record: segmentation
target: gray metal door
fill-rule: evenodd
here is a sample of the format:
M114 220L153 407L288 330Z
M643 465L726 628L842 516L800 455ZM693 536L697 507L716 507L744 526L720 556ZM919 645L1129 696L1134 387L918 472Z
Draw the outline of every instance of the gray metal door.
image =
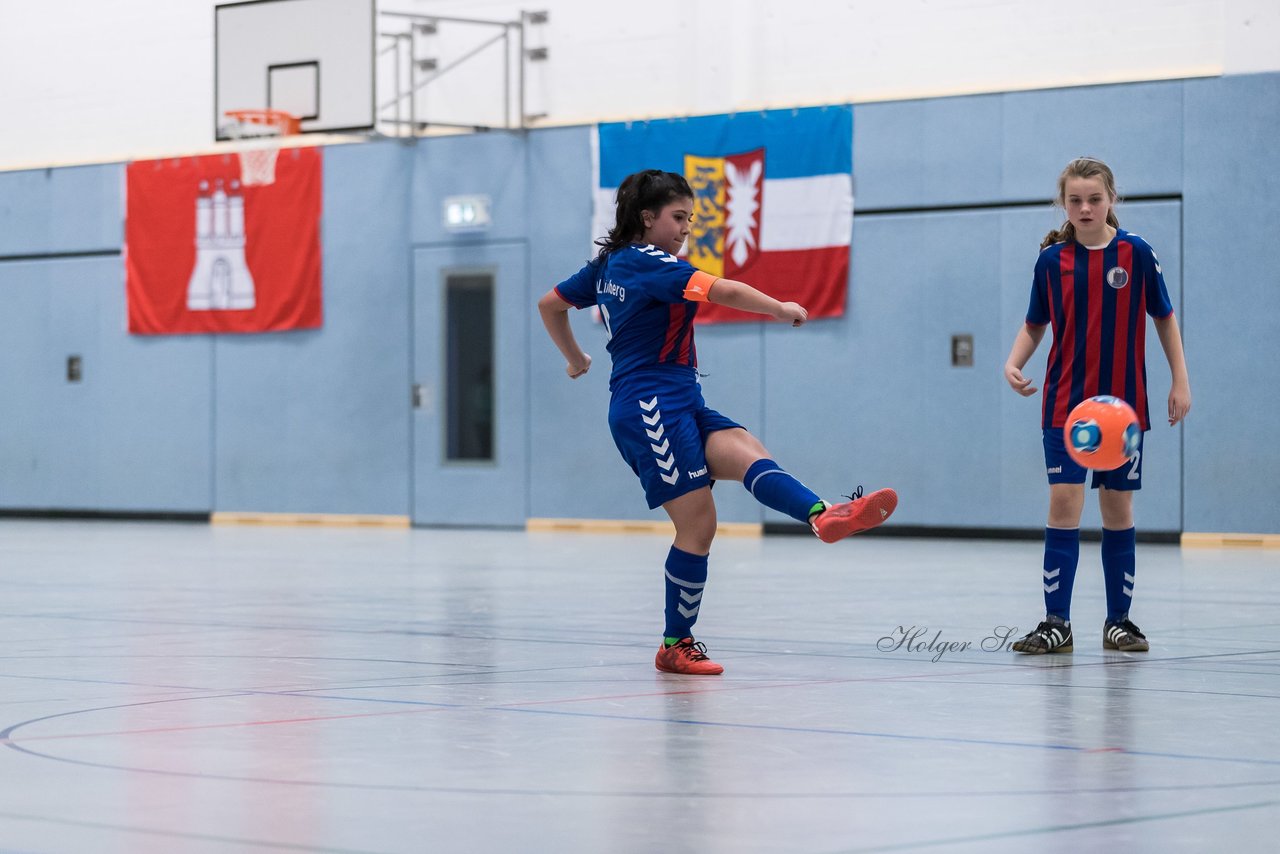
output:
M413 435L414 439L412 519L418 525L522 526L528 516L528 318L536 310L528 294L526 243L510 242L419 248L414 253Z

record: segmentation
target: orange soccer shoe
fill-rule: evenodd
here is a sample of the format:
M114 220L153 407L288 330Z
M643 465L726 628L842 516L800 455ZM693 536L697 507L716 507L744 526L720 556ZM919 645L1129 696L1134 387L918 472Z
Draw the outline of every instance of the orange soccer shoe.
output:
M814 532L823 542L833 543L850 535L876 527L885 521L895 511L898 501L897 493L891 488L880 489L863 498L860 485L849 502L832 505L811 519L811 526Z
M695 641L689 636L673 645L659 649L655 659L655 666L660 671L674 673L696 675L720 675L723 671L723 667L708 658L705 645Z

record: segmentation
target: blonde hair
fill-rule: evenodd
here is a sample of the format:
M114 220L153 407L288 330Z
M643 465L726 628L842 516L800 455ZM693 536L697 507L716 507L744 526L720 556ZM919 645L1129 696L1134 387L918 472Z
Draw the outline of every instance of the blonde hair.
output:
M1120 226L1114 211L1114 205L1118 200L1114 175L1106 163L1095 158L1083 156L1069 162L1059 177L1057 184L1058 190L1055 202L1057 206L1065 208L1065 184L1069 178L1101 178L1112 204L1108 211L1107 224L1115 228ZM1068 219L1059 229L1048 231L1039 248L1043 249L1055 243L1075 240L1075 227Z

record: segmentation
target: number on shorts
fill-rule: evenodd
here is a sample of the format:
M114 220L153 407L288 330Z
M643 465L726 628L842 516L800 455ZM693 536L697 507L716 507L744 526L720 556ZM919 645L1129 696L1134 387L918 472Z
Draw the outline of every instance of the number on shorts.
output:
M1135 455L1130 469L1127 475L1127 480L1139 480L1139 475L1138 470L1141 457L1141 451L1137 451Z

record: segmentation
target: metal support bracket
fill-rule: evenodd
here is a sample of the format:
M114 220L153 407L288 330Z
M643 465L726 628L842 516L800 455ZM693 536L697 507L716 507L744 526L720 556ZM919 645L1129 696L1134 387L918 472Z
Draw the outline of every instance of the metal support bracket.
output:
M550 19L547 11L522 11L517 20L491 20L402 12L379 12L380 57L390 54L394 70L388 82L386 95L377 106L377 124L390 127L394 136L417 136L434 127L474 130L525 130L533 122L546 117L545 113L530 114L526 108L527 67L529 63L548 61L550 51L544 46L526 47L531 28L545 25ZM423 102L431 85L459 66L493 58L500 51L501 74L502 124L481 124L435 121L427 117ZM460 56L442 64L439 58L419 56L419 40L428 37L442 38L454 24L490 30L491 36ZM512 65L513 53L517 64L513 82ZM516 101L513 116L513 93Z

